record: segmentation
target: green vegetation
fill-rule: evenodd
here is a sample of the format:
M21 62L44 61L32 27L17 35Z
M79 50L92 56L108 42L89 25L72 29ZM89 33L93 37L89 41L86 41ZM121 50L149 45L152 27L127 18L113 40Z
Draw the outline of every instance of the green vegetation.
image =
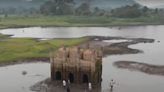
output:
M39 8L36 8L32 7L28 9L26 9L22 7L16 8L10 7L6 8L0 7L0 29L5 28L13 27L40 26L91 26L112 25L123 25L150 24L163 24L164 22L164 10L156 8L157 9L149 9L149 8L145 6L141 6L137 4L130 5L126 5L118 8L107 10L100 9L99 7L94 7L92 10L90 6L92 4L91 0L86 0L82 3L77 6L76 7L75 0L48 0L43 3Z
M7 35L0 34L0 37L6 36Z
M87 26L110 25L123 25L140 24L161 23L163 18L162 17L160 21L159 19L160 17L144 17L129 19L131 18L118 18L110 17L112 18L107 18L103 16L100 17L96 16L92 17L82 16L78 17L80 16L67 15L63 16L50 16L34 15L30 15L27 17L23 16L11 15L7 17L8 18L2 16L1 18L0 25L0 29L14 27L32 26Z
M56 55L57 50L59 49L62 43L63 43L70 49L72 48L72 44L75 43L79 43L87 40L89 38L87 37L85 38L68 39L55 39L51 40L37 41L35 39L29 38L20 38L4 39L0 39L0 62L5 61L16 59L28 57L49 57L49 49L52 45L54 48L54 54Z
M107 10L99 9L99 7L95 7L94 10L89 9L92 2L89 0L87 0L82 3L78 6L75 6L74 0L47 0L49 1L45 1L39 8L30 7L32 8L27 9L24 7L15 8L11 7L5 8L0 7L0 29L5 28L13 27L32 26L84 26L113 25L119 25L123 24L127 25L136 24L153 24L160 23L160 24L164 23L164 10L156 8L157 9L150 9L146 6L142 7L138 4L128 5L117 8L111 10Z

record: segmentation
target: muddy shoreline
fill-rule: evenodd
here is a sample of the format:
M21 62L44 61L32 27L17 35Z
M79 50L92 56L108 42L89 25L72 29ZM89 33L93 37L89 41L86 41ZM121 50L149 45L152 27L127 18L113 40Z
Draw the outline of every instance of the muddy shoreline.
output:
M117 55L130 54L143 53L143 51L135 49L129 48L127 47L130 45L141 43L151 43L155 41L152 39L135 38L131 38L115 37L110 37L94 36L89 36L89 39L87 41L79 43L78 46L82 47L80 48L85 48L85 44L88 43L90 43L90 48L93 49L99 49L99 46L102 45L103 47L103 54L104 52L103 56L105 57L109 55ZM19 64L25 63L40 62L49 62L49 57L26 57L28 58L15 59L13 60L0 62L0 67L5 66ZM103 40L131 40L130 42L126 42L114 43L103 42ZM34 40L38 40L38 38L34 38ZM115 48L119 48L120 50L115 49ZM9 37L8 35L6 39ZM86 37L88 37L87 35ZM84 38L83 36L82 38ZM61 39L63 39L62 37Z
M49 62L49 57L27 57L29 58L17 59L16 59L8 61L4 61L0 62L0 67L3 67L13 65L23 64L34 63L39 63L40 62L45 63L49 63L50 61Z
M14 35L8 35L0 37L0 39L5 39L10 38L12 38L10 37Z
M109 24L99 25L91 25L85 26L87 25L83 26L69 26L55 25L43 26L39 26L27 25L25 26L13 25L10 27L5 28L1 28L1 29L5 29L16 28L23 28L36 27L40 27L44 28L49 27L110 27L123 26L143 26L156 25L164 25L164 24L160 23L149 23L145 24L113 24L109 25L111 24L107 25Z
M52 78L48 78L35 84L30 87L30 90L37 92L66 92L66 88L63 87L62 82L63 81L54 81L50 79ZM67 88L69 85L71 92L78 92L76 91L81 92L85 92L83 91L87 90L87 92L89 92L88 89L88 84L84 83L86 84L73 84L75 83L68 85L67 83ZM93 92L100 92L101 90L101 84L96 84L98 85L95 85L92 91Z
M90 47L95 49L99 49L96 47L99 47L99 45L102 45L104 49L103 51L104 55L104 57L110 55L119 55L128 54L132 54L143 53L143 51L137 49L133 49L128 47L130 45L132 45L140 43L153 43L154 41L154 39L150 39L138 38L132 38L116 37L107 37L97 36L93 36L95 37L91 37L87 42L80 44L79 45L80 47L85 48L85 44L88 43L90 43ZM113 43L103 42L103 40L132 40L129 42L125 42ZM118 50L114 48L119 48L122 50ZM96 42L95 40L96 38ZM110 49L111 48L113 49Z
M139 71L147 74L156 75L164 76L164 66L162 65L153 65L145 63L136 62L132 61L116 61L118 62L114 62L113 65L118 68L124 69L128 69L132 71Z

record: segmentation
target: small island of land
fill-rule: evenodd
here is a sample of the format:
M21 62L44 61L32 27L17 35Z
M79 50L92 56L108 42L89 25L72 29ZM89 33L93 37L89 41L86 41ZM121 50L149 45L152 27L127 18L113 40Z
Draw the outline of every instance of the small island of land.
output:
M118 62L114 62L114 66L116 66L118 68L128 69L134 71L138 71L153 75L162 75L163 77L164 73L164 66L162 65L154 65L143 63L131 61L116 61Z

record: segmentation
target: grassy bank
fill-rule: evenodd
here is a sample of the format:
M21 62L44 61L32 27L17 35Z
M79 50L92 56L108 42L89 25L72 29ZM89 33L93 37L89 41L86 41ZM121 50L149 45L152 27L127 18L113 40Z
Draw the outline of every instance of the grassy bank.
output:
M5 28L14 27L18 27L35 26L95 26L112 25L130 25L147 24L151 24L158 23L153 17L143 18L130 19L124 18L125 19L111 18L113 17L109 18L103 16L101 17L96 17L76 16L51 16L33 15L29 15L27 16L23 15L17 16L19 15L8 15L8 17L6 17L3 15L1 15L0 18L0 29Z
M4 39L0 39L0 62L5 61L21 58L30 57L49 57L49 49L52 45L54 48L54 53L56 56L56 53L58 49L58 47L59 49L62 43L63 43L70 49L72 48L72 44L75 43L79 43L85 41L89 39L88 37L84 38L68 39L55 39L51 40L37 41L35 39L29 38L20 38Z
M6 36L7 35L0 34L0 37Z

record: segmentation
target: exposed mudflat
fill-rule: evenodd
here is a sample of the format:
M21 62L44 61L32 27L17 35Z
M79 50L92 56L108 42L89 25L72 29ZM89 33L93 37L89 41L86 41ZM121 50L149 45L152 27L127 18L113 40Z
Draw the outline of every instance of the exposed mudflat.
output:
M28 63L34 63L41 62L45 62L49 63L50 61L49 62L49 57L28 57L30 58L17 59L9 61L0 62L0 67L6 66L19 64Z
M115 37L107 37L97 36L93 36L95 37L91 37L90 40L89 40L84 43L78 44L81 46L79 47L85 48L85 44L88 43L90 44L90 48L94 49L98 49L100 45L103 46L104 50L103 49L104 56L110 55L123 54L131 54L142 53L143 51L135 49L132 49L127 46L140 43L150 43L154 42L154 39L150 39L138 38L131 38ZM104 40L132 40L129 42L130 41L117 43L103 42L103 40Z
M118 68L128 69L132 71L138 71L143 72L148 74L157 75L162 75L163 77L164 73L164 66L158 65L154 65L143 63L136 62L130 61L117 61L119 62L115 62L113 63L115 67L116 66Z
M51 78L48 78L44 80L35 84L36 85L33 85L29 88L33 91L38 92L66 92L66 88L63 87L62 82L63 81L52 81ZM90 92L88 90L88 84L80 84L82 85L78 84L79 85L75 84L72 84L68 85L67 83L67 88L69 85L70 91L71 92L78 92L76 91L81 92L85 92L86 89L88 91L86 92ZM100 86L101 88L100 84L98 85L96 85L92 91L93 92L100 92L101 89Z
M0 37L0 39L6 39L11 37L12 36L14 35L7 35L5 36Z

